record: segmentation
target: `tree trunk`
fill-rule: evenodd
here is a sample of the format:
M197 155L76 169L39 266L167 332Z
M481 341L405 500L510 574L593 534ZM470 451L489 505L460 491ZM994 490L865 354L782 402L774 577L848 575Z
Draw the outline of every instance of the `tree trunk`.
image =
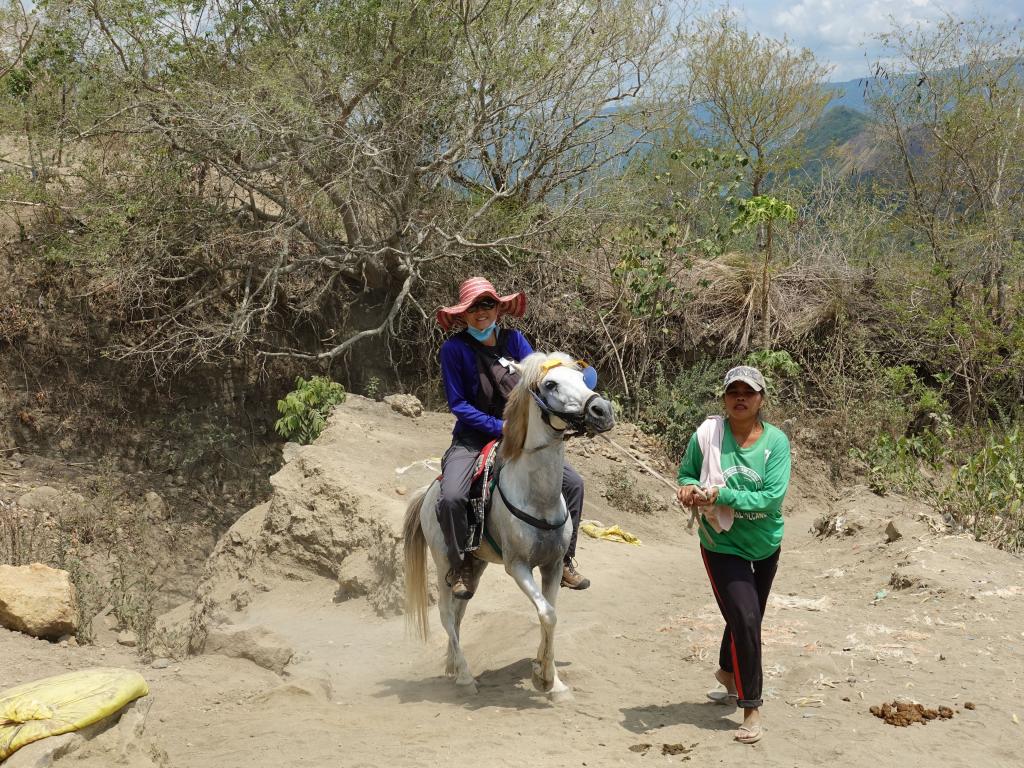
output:
M768 221L764 226L765 236L765 244L763 249L764 259L763 257L761 304L762 328L762 348L766 351L771 350L771 326L769 293L771 285L771 278L770 269L772 238L772 222Z

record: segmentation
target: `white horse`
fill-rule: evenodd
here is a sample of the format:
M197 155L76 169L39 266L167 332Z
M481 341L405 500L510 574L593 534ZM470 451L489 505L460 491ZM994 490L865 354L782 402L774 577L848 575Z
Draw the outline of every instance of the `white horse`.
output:
M613 406L586 385L579 365L563 353L533 353L518 366L521 378L510 396L504 414L504 434L499 450L498 480L487 517L487 533L475 555L471 589L475 592L487 562L500 563L536 607L541 625L541 642L532 665L532 680L536 689L555 695L569 690L559 679L554 661L555 607L572 526L561 491L565 441L569 428L578 433L607 431L614 425ZM445 578L450 568L436 512L441 483L436 481L409 504L404 525L404 542L407 619L424 640L428 636L426 546L431 549L438 577L440 620L449 637L446 675L455 675L457 684L475 691L476 686L460 644L460 627L468 601L454 599ZM539 589L532 570L540 569L541 583Z

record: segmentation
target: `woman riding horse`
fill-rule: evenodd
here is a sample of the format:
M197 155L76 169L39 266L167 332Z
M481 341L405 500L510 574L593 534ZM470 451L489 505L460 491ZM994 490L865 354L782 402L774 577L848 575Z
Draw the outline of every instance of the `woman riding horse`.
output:
M444 535L450 569L446 579L456 599L471 599L472 556L466 552L470 513L468 499L475 465L485 445L502 436L503 422L502 417L508 397L519 376L509 363L523 361L533 350L523 334L514 329L501 329L497 321L503 316L521 317L525 313L526 297L522 292L500 297L489 281L482 277L472 277L461 283L458 304L437 311L437 321L446 330L463 324L467 327L443 343L440 352L442 377L450 410L456 417L452 443L442 459L442 475L438 519ZM566 463L563 470L562 492L572 521L572 535L564 563L561 585L573 589L586 589L591 583L576 570L574 560L584 492L582 477Z
M467 586L472 592L488 564L500 564L534 605L540 623L541 641L531 666L533 687L557 699L569 689L560 679L554 658L554 639L557 622L556 605L572 530L563 492L566 437L605 432L615 426L612 404L592 389L597 384L592 368L562 353L534 353L514 366L520 377L507 399L498 464L493 475L494 493L483 539L473 555L465 557ZM403 527L407 623L425 640L429 634L427 572L428 549L439 577L437 600L440 622L449 638L445 670L462 690L475 691L477 685L461 645L461 624L469 601L456 599L444 583L449 566L448 548L437 513L441 484L437 480L410 501Z

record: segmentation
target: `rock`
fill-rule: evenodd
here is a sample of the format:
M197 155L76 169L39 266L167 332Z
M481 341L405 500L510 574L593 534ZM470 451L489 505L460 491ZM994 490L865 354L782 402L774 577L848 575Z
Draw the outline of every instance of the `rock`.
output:
M231 594L230 599L234 606L235 610L240 611L244 610L252 602L252 594L248 589L240 588Z
M399 486L394 489L396 494L400 496L404 496L408 493L408 489L404 486Z
M116 726L108 729L95 739L97 743L103 742L104 752L116 752L119 763L126 764L137 761L130 761L129 757L141 751L139 745L152 704L152 698L146 697L137 699L126 706L116 718Z
M151 491L145 494L143 505L144 512L149 516L156 519L165 519L167 516L167 506L164 500L158 493Z
M416 396L405 394L388 395L382 400L386 403L395 411L403 415L414 418L421 416L423 412L423 407L421 402Z
M892 520L889 520L885 530L886 539L887 543L892 543L902 538L902 533L897 528Z
M326 702L330 700L333 695L333 687L328 679L313 677L289 677L288 682L256 696L254 701L275 703L280 706L291 709L296 705L296 699L309 699Z
M84 737L77 733L72 732L60 735L48 737L27 745L10 756L3 764L5 768L48 768L53 765L55 761L76 751L85 743Z
M336 602L342 602L353 598L365 596L376 583L377 578L367 550L359 550L346 557L339 568L338 585L334 600Z
M19 507L40 512L49 516L55 517L71 508L80 507L86 503L85 498L79 493L72 491L61 491L49 486L39 486L22 495L18 500Z
M26 566L14 566L0 565L0 626L41 638L56 639L64 635L75 634L78 628L77 602L75 588L67 572L38 563Z
M841 513L833 512L827 512L815 520L812 524L811 532L821 539L833 536L853 536L864 528L863 522L859 520L854 520Z
M169 668L173 663L171 659L164 657L154 659L150 666L154 669L160 670Z
M283 638L260 626L240 625L219 625L209 630L203 649L204 653L247 659L264 668L280 674L294 655L294 651Z
M128 647L137 647L138 639L136 633L130 630L122 630L117 636L117 644Z
M300 444L292 442L286 442L282 448L282 455L284 463L288 463L294 460L298 456L302 446Z
M18 504L23 508L55 515L61 511L62 505L62 494L56 489L49 486L39 486L27 492L18 498Z

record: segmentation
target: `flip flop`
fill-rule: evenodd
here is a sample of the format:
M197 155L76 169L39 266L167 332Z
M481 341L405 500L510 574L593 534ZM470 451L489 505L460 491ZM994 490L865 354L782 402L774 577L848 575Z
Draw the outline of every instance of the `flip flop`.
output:
M744 725L739 726L734 736L735 741L745 744L753 744L757 742L762 738L763 732L762 728L759 723L749 727Z
M728 693L727 691L717 690L711 690L706 693L707 699L714 703L722 705L735 705L737 701L737 695Z

